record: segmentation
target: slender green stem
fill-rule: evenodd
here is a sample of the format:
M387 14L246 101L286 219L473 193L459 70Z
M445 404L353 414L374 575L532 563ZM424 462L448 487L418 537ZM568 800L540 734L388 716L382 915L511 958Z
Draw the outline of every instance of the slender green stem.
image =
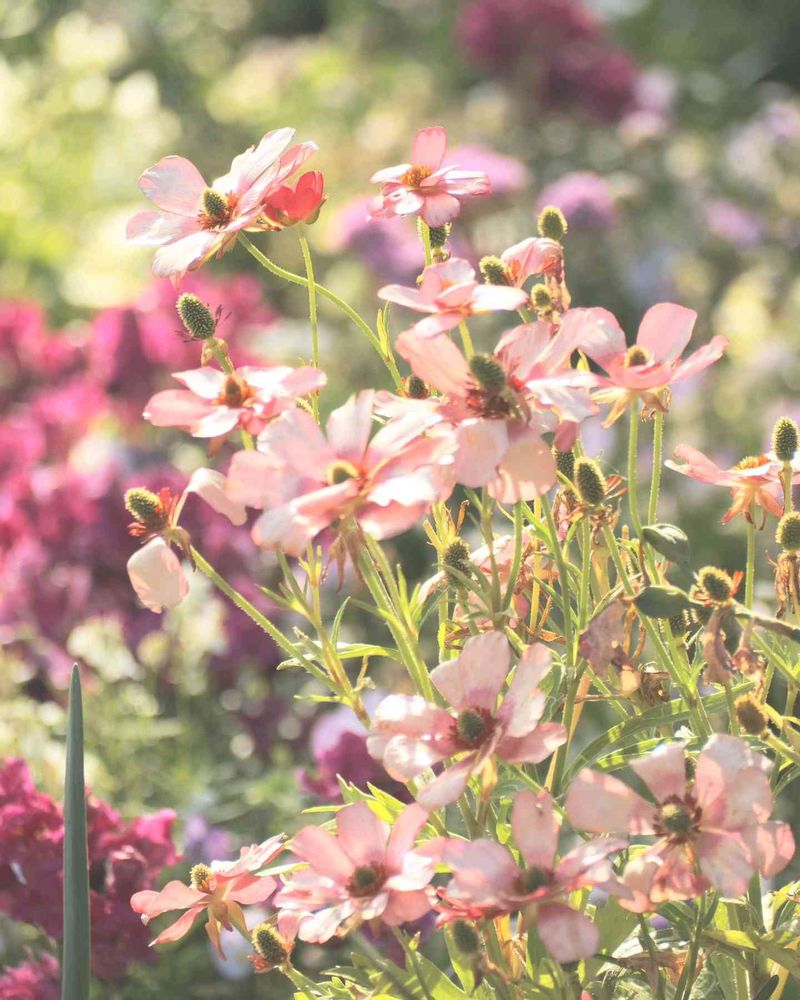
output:
M629 437L628 448L628 498L631 524L637 537L641 537L642 527L638 504L638 438L640 417L638 403L634 403L630 409Z
M523 514L522 503L518 502L514 506L513 512L514 516L514 548L511 567L508 578L508 583L503 600L503 609L508 609L512 604L521 564L523 541Z
M792 491L793 469L790 461L783 462L782 477L784 496L784 514L789 513L793 510L793 500Z
M474 349L469 330L465 321L462 321L459 326L459 330L465 354L468 359L474 354Z
M568 669L574 668L574 652L573 629L570 600L569 577L550 502L547 497L542 497L542 504L550 536L551 549L558 569L564 627L566 658L566 662Z
M747 546L744 605L749 609L752 609L754 596L756 541L756 530L754 520L754 505L751 505L747 520Z
M377 949L359 933L354 933L351 939L362 952L372 963L378 969L388 977L398 991L398 1000L414 1000L413 996L406 988L399 974L399 970L395 972L394 964L383 957Z
M302 226L297 226L297 233L306 271L309 306L309 315L312 344L312 363L314 367L320 368L317 308L317 291L312 258L309 245ZM315 419L319 421L319 409L318 396L315 392L312 397L312 408Z
M418 224L418 229L422 240L424 251L426 267L431 265L433 261L430 233L430 227L419 217Z
M397 388L402 388L403 382L395 363L393 355L384 351L378 337L362 317L347 303L327 287L315 282L316 292L330 301L345 314L366 337L387 366ZM244 234L240 232L239 241L245 248L263 267L284 280L307 288L309 283L307 278L284 269L265 256Z
M657 411L654 418L653 429L653 458L651 484L648 510L647 523L652 524L656 522L663 460L663 433L664 415L662 411Z

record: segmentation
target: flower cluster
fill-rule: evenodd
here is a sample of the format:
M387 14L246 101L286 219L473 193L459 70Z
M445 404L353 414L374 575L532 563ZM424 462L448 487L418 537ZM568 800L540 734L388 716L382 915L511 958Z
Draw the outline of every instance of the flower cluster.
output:
M169 158L144 175L143 188L187 222L148 217L148 233L192 233L160 241L156 269L176 279L238 240L269 272L307 287L312 363L293 369L235 365L200 301L178 307L185 327L202 345L201 367L176 373L184 388L159 393L145 406L146 419L211 439L210 460L240 440L225 470L201 469L182 493L128 490L131 532L145 544L128 562L135 591L153 611L179 604L189 587L181 557L203 573L280 645L290 666L305 668L347 716L344 729L386 774L359 787L322 769L315 789L336 800L334 820L245 848L237 861L196 864L184 881L135 893L130 905L146 922L181 910L155 942L176 941L205 913L210 941L222 956L222 930L237 929L251 940L253 971L280 970L303 990L335 997L341 969L325 984L312 984L293 963L295 941L316 945L349 935L366 953L359 966L375 991L391 981L430 993L415 927L427 917L442 929L461 982L517 994L585 995L606 976L609 953L621 969L643 968L664 996L663 969L681 969L671 986L688 999L701 955L717 942L769 942L771 961L789 970L797 965L785 938L784 892L767 920L760 879L775 879L795 856L792 829L772 817L777 793L800 762L800 737L790 716L797 684L782 658L792 694L782 717L768 699L771 678L754 638L798 642L797 628L754 609L756 505L780 517L776 574L781 614L798 614L800 517L792 510L799 432L788 417L778 423L771 452L724 472L689 445L678 446L679 472L730 487L749 528L746 574L708 566L692 574L690 539L676 526L657 521L665 428L675 386L696 377L723 358L728 342L721 335L688 353L698 315L675 303L658 303L646 310L633 343L606 309L573 307L566 274L567 218L557 205L541 205L537 232L478 265L453 253L451 226L464 200L488 193L487 178L446 161L446 131L435 126L417 133L410 162L378 172L370 217L417 216L420 276L414 285L385 285L376 329L316 280L302 223L295 230L306 266L305 278L277 267L241 231L271 229L270 184L302 156L282 154L292 130L271 132L210 189L191 165ZM267 595L304 624L286 635L208 563L180 518L190 491L240 526L257 510L249 530L254 546L276 553L283 581ZM320 417L325 402L317 326L318 294L355 324L385 366L393 388L362 389ZM437 556L437 574L415 589L381 544L423 522ZM333 562L358 594L353 606L371 610L389 633L383 644L351 641L348 598L326 622L326 575ZM602 414L597 433L628 418L628 476L609 475L586 452L585 421ZM646 513L640 508L638 450L641 424L653 426L653 465ZM376 658L403 668L397 688L368 707ZM634 958L625 910L667 920L662 940L644 917L639 925L650 954ZM599 700L617 717L610 735L592 740L577 729ZM381 926L402 946L395 962L368 944ZM396 306L422 317L391 336ZM298 204L324 188L316 179L294 189ZM335 744L325 765L344 769L347 752ZM645 795L612 773L630 766ZM211 207L224 193L226 214L211 225ZM747 897L749 927L731 938ZM299 222L285 193L281 219ZM261 905L256 924L246 914L248 903Z

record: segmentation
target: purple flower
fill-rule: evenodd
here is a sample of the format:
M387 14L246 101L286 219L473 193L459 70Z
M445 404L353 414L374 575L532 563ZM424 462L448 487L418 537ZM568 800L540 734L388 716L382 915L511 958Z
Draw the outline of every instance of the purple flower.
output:
M705 207L706 223L711 234L721 240L740 250L752 249L759 246L763 241L763 227L760 218L755 214L726 199L718 199L708 203Z
M567 174L543 189L537 198L536 207L537 212L548 205L554 205L561 209L568 221L571 230L585 229L607 229L614 223L616 214L613 196L607 180L594 172L581 171Z

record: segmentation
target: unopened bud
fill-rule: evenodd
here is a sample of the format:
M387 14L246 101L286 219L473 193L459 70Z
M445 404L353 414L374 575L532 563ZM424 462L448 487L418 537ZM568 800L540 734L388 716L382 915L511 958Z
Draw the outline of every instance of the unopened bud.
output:
M572 450L561 451L554 447L553 451L557 472L572 482L574 478L575 472L575 456Z
M733 592L734 586L732 579L725 571L713 566L707 566L698 571L697 578L701 591L715 602L723 602L729 600Z
M278 966L284 963L287 957L287 947L282 938L270 924L264 922L255 927L251 936L253 947L259 956L272 966Z
M789 417L782 417L776 422L773 432L773 441L772 448L775 455L779 461L784 462L791 461L798 449L798 439L800 435L797 423Z
M131 488L125 494L124 502L127 510L139 523L147 525L151 524L161 516L162 510L162 503L158 495L145 488Z
M795 553L800 551L800 512L791 512L784 515L779 522L776 532L776 539L783 549L789 552Z
M473 355L469 361L470 370L481 387L492 392L500 392L506 385L506 376L502 365L493 355L483 353Z
M541 312L548 312L552 309L553 303L551 294L546 285L542 283L538 283L533 286L530 293L532 302L535 308Z
M555 206L547 206L540 213L538 219L538 229L541 236L559 242L561 241L568 231L568 226L566 218L560 209Z
M605 498L607 490L606 480L596 461L580 457L575 466L574 480L582 501L589 506L597 506L602 503Z
M741 728L750 735L761 736L768 728L768 716L762 705L751 695L744 695L737 699L734 704L736 717Z
M207 340L215 335L217 321L207 306L195 295L188 293L183 293L177 300L177 310L182 323L187 332L194 340Z
M469 548L465 542L461 539L457 538L448 545L444 551L442 558L442 562L445 572L449 569L454 569L463 574L468 575L471 567L470 552Z
M429 228L430 247L434 250L444 247L451 234L452 227L452 223L447 223L441 226Z
M493 285L507 286L512 284L508 267L498 256L484 256L479 263L479 269L486 283Z
M471 955L475 954L481 949L481 940L478 932L474 925L464 920L455 920L452 925L453 940L457 948L462 954Z

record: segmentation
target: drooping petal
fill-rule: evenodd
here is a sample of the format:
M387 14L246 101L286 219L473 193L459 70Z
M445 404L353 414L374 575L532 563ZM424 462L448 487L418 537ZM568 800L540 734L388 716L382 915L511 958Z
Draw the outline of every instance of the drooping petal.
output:
M157 393L150 398L143 412L144 418L157 427L179 427L188 429L196 427L198 423L210 414L215 412L215 406L188 390L178 389L169 389Z
M536 928L547 950L560 962L564 963L577 961L591 956L598 950L600 940L599 931L593 922L585 915L562 903L546 903L539 906L536 922Z
M199 223L195 216L185 216L151 210L138 213L129 220L126 227L126 237L128 241L136 245L145 246L159 246L166 243L174 242L198 231Z
M430 677L432 682L455 709L475 708L493 711L496 699L505 681L510 666L510 647L504 632L491 631L472 637L465 642L461 655L457 658L444 661L431 672Z
M206 468L200 468L193 473L184 493L195 493L203 499L212 509L228 518L232 524L238 526L245 523L247 516L244 506L232 499L228 492L225 476L220 472Z
M509 311L521 308L528 302L528 294L521 289L509 287L484 284L477 287L472 297L472 311L476 313L500 310Z
M179 605L188 592L188 584L180 561L170 546L162 538L158 537L150 540L130 557L127 564L127 571L134 590L141 601L150 610L159 613L166 608L171 609Z
M222 244L218 233L203 230L171 243L159 247L154 254L152 269L154 274L159 277L178 279L188 271L198 266L216 251Z
M193 888L178 880L174 880L167 883L160 891L146 890L134 894L130 900L133 911L143 916L148 921L166 912L194 906L206 899L206 895L199 890Z
M566 797L566 813L570 823L578 829L599 833L625 833L648 834L653 832L652 821L655 809L620 780L608 774L585 769L578 773L571 783Z
M152 943L154 945L174 942L182 938L189 932L198 916L204 911L205 905L193 906L180 916L177 920L162 931Z
M679 364L673 373L671 379L671 383L677 383L693 376L711 365L721 358L729 345L727 338L718 335L705 345L689 356L686 360Z
M740 832L760 873L766 878L772 878L786 867L793 858L795 851L795 843L791 828L786 822L770 821L749 826Z
M287 127L265 133L258 144L252 146L234 158L228 173L216 179L213 184L214 188L224 194L233 193L244 195L248 190L268 169L274 165L293 138L295 129Z
M251 905L266 901L275 890L277 883L275 879L269 876L260 876L245 880L243 884L237 884L228 892L227 897L242 905Z
M553 808L552 798L545 790L538 794L526 789L517 793L512 807L512 832L514 840L524 859L526 865L548 869L552 868L556 853L559 833L559 824Z

